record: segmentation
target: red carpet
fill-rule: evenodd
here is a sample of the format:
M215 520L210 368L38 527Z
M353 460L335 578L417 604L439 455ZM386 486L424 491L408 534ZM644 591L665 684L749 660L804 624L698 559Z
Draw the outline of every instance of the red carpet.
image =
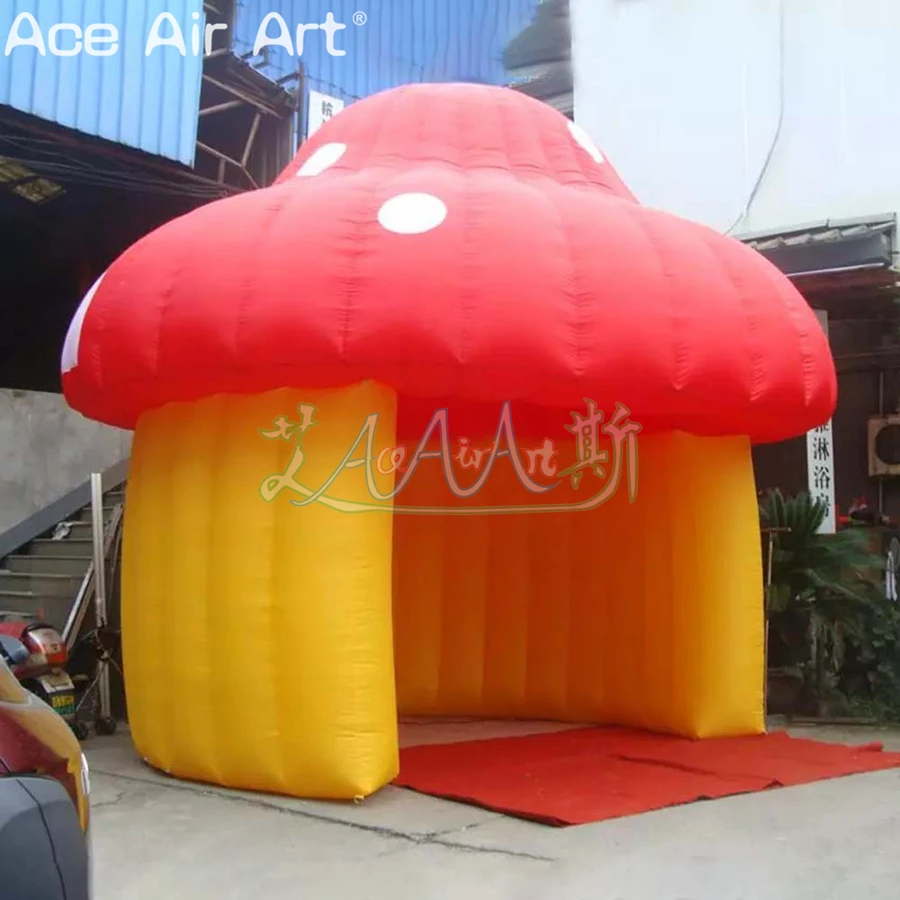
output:
M401 774L393 783L422 793L463 802L552 825L575 825L641 813L670 806L871 771L900 767L900 753L884 753L880 744L852 747L793 738L780 731L763 736L695 741L622 729L589 728L546 734L413 747L401 749Z

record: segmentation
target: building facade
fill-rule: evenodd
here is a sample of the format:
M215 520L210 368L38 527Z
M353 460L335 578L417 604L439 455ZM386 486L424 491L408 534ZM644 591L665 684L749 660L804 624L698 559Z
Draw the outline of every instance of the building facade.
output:
M722 231L753 232L787 228L821 220L853 218L900 209L900 176L892 150L900 136L900 120L891 113L897 76L896 48L900 27L900 5L887 0L731 0L727 5L710 0L572 0L575 38L576 112L579 123L599 139L641 201L663 207Z
M710 0L572 0L576 121L596 140L643 203L679 214L744 240L785 272L815 308L825 313L839 376L839 405L833 424L834 497L841 513L860 497L894 515L900 514L898 479L872 477L866 419L895 412L900 404L897 341L897 212L900 208L900 172L894 160L900 121L892 112L894 88L900 72L895 50L900 33L900 6L890 0L733 0L726 4ZM756 451L759 486L780 486L792 492L809 486L812 471L804 439Z
M297 142L308 135L311 121L314 127L327 117L359 98L407 83L460 81L503 85L511 79L502 59L506 47L531 21L542 0L392 0L386 3L369 0L238 0L234 21L234 51L271 79L298 92L301 111L296 123ZM323 29L303 27L325 24L330 13L339 28L330 43ZM281 39L285 32L290 40L261 46L260 39ZM298 27L303 35L298 42Z

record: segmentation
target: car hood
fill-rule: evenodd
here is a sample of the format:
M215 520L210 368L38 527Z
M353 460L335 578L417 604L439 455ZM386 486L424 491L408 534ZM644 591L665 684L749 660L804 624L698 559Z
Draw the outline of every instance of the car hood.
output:
M32 694L25 692L24 702L0 702L0 764L7 774L37 774L57 779L64 785L77 808L82 827L86 831L89 826L89 800L85 765L80 744L64 720L48 706Z

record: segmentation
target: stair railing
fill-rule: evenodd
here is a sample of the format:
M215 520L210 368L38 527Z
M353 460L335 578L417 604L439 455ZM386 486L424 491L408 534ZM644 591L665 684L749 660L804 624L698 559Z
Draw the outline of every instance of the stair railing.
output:
M6 531L0 534L0 563L7 556L14 553L31 541L52 530L59 522L64 521L91 503L91 481L87 480L70 492ZM103 472L102 478L107 490L112 490L120 486L126 481L130 459L126 458Z
M105 559L115 559L115 554L110 558L110 553L114 546L118 547L124 514L124 504L118 504L114 507L106 528L101 530L102 538L99 542L95 536L95 553L77 593L64 628L62 636L67 646L71 651L80 633L88 609L93 601L97 609L97 580L94 573L98 570L98 557L103 587L103 610L98 609L98 628L106 624L105 595ZM102 497L101 499L101 518L102 516ZM99 616L102 612L102 622Z

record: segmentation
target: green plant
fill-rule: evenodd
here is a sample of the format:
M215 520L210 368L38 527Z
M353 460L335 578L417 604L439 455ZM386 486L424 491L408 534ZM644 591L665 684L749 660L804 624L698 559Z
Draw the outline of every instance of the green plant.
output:
M853 633L848 640L844 662L841 670L838 688L845 701L865 709L867 714L896 722L900 720L900 609L897 604L881 596L857 612Z
M805 492L786 498L778 489L767 493L759 506L762 528L788 529L776 534L771 562L772 582L767 595L770 665L800 665L811 696L820 704L839 685L848 647L852 647L861 665L878 651L873 642L878 627L890 628L878 618L884 613L880 589L882 558L873 551L869 534L863 529L844 529L831 536L817 533L826 515L826 505Z

